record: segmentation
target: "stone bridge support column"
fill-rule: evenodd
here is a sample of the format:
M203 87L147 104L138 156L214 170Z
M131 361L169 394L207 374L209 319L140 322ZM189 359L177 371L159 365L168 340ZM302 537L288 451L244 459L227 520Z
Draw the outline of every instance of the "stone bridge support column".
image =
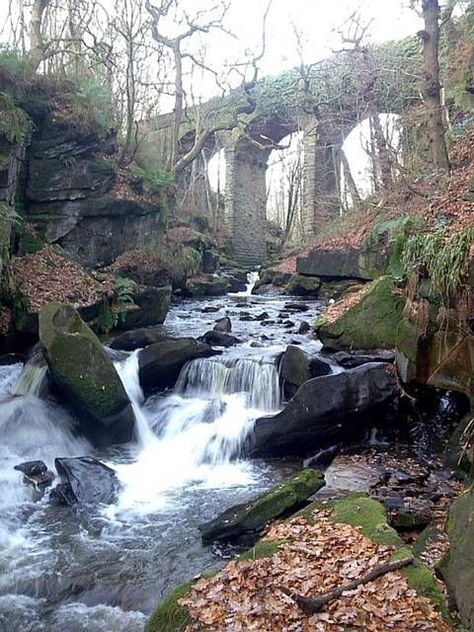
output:
M303 223L305 238L308 240L315 236L324 224L338 213L340 208L340 152L341 148L339 144L334 144L322 137L320 131L315 126L305 131L303 142L304 152L303 175Z
M226 170L225 215L227 225L231 233L234 259L242 266L250 269L263 263L266 258L266 205L267 201L266 186L266 177L267 161L270 153L270 149L259 149L244 138L232 146L227 146L225 152Z

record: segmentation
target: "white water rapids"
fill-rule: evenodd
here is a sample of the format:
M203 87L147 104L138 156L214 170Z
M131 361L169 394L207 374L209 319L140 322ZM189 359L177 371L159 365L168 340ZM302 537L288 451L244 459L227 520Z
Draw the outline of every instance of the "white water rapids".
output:
M192 362L183 369L174 393L145 400L138 380L138 351L115 365L130 398L136 416L136 441L127 447L101 454L95 452L87 440L75 434L76 419L55 402L38 398L46 372L42 363L0 367L0 430L2 438L0 456L0 632L78 632L86 629L92 632L141 632L147 613L167 591L194 573L216 564L209 551L200 547L197 524L216 515L226 505L241 502L278 479L280 475L269 466L234 459L257 417L280 408L280 392L276 361L269 356L244 359L214 358ZM22 474L12 468L24 460L42 459L51 470L56 456L80 456L91 453L115 469L123 487L116 503L86 516L66 508L52 508L46 495L39 501L34 498L32 488L22 482Z

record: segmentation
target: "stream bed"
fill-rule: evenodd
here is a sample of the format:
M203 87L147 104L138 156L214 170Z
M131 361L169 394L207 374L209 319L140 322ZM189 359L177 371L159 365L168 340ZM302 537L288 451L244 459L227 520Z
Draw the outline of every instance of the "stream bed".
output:
M232 456L252 427L254 418L281 408L277 357L289 343L297 343L317 352L321 345L307 336L296 333L302 320L311 322L318 313L319 303L307 302L305 310L288 312L284 305L293 300L286 297L247 297L238 295L198 301L182 301L172 307L162 332L178 336L198 336L212 328L216 320L228 315L233 323L232 334L245 341L217 356L184 368L174 393L156 395L145 401L139 384L137 354L114 353L116 366L133 404L137 422L137 443L104 452L96 452L85 439L74 436L74 418L56 403L39 398L33 387L24 394L14 393L23 366L19 365L0 367L0 591L0 632L142 632L148 614L175 586L225 562L201 545L198 525L214 517L225 508L248 499L269 488L301 467L301 461L232 460ZM54 457L93 455L114 469L123 485L116 504L93 508L51 506L46 496L36 501L31 487L22 483L22 474L12 468L21 461L41 459L52 469ZM329 472L335 487L365 490L373 476L360 464L353 470L347 462L338 474L337 467ZM268 316L259 320L248 319L264 313Z

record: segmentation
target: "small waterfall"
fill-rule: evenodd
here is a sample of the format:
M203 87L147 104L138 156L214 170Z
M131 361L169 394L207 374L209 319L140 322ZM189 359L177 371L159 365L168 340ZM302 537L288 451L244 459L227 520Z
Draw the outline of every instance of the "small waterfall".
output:
M247 274L246 278L247 282L245 291L233 293L229 293L230 296L243 298L246 297L250 297L254 288L260 277L259 272L257 271L252 271Z
M13 391L13 395L30 395L39 397L44 390L46 383L48 368L42 349L37 348L24 366L18 381Z
M136 350L123 361L114 363L114 365L132 404L135 417L135 430L136 438L140 446L144 447L152 442L157 440L144 414L142 407L144 400L144 395L139 380L139 350Z
M176 392L188 396L200 396L208 394L218 397L228 394L239 393L245 393L248 407L264 411L275 411L280 407L281 396L278 370L273 358L249 358L220 360L213 358L195 360L187 364L182 370L176 385Z

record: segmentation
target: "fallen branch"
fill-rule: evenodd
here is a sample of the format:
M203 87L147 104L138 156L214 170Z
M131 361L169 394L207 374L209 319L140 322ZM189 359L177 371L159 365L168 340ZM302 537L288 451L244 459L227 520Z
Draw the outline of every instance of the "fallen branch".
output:
M397 561L384 564L375 568L358 578L340 587L312 598L301 596L285 588L281 588L281 591L293 600L301 609L304 613L309 615L320 612L323 607L330 602L339 598L345 592L353 590L362 584L370 582L390 572L398 570L413 563L413 558L407 558Z

